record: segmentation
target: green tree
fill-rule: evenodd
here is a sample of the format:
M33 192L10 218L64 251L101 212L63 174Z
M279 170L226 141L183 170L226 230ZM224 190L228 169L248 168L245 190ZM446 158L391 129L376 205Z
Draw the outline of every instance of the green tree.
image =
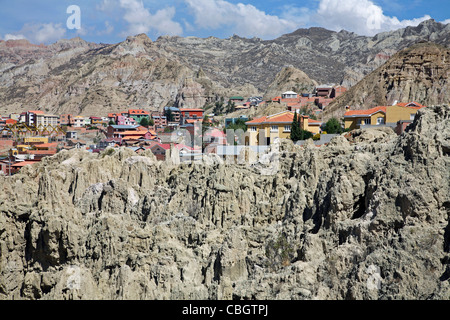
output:
M295 142L299 140L301 140L300 133L300 125L298 119L297 112L295 112L294 115L293 120L291 124L291 129L290 138Z
M323 129L328 133L331 134L339 134L343 132L341 125L338 119L334 118L330 118L332 119L328 120Z
M166 115L168 123L169 122L173 122L174 120L174 116L171 109L169 107L166 111Z
M300 135L299 133L300 139L298 140L306 140L310 138L313 138L313 133L309 131L301 129L300 130Z
M228 124L226 128L224 130L225 134L227 129L234 129L232 130L242 129L245 133L247 130L247 125L244 123L246 122L245 120L240 118L241 119L238 119L233 123ZM249 121L251 120L246 120Z
M150 124L149 118L147 117L143 117L140 121L140 125L146 127L148 127Z

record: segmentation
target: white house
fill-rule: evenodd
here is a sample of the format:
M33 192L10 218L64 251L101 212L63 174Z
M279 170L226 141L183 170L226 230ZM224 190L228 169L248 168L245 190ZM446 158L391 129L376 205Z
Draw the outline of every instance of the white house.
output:
M282 93L281 97L283 98L281 99L289 99L294 98L294 99L298 97L298 94L295 92L291 91L287 91L287 92Z

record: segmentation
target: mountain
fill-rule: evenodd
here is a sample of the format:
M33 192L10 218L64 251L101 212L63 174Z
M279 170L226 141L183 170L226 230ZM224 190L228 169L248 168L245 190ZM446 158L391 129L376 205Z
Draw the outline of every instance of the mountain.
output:
M432 41L447 47L450 42L450 24L444 25L429 19L416 27L409 27L368 37L345 31L336 32L320 28L301 29L273 40L250 39L234 36L227 39L165 36L153 41L143 34L130 37L118 44L93 44L78 38L60 41L50 46L30 44L24 40L0 42L0 114L6 114L27 108L43 110L47 112L92 115L119 111L128 107L160 110L166 105L202 107L233 95L274 95L277 88L275 77L285 68L292 67L304 73L304 78L319 83L334 83L352 86L385 62L398 51L420 41Z
M450 258L450 170L450 106L437 106L420 109L410 129L400 136L385 128L361 130L333 138L328 145L318 148L313 144L298 146L287 140L258 161L235 165L209 154L194 164L157 161L150 150L137 154L128 148L108 149L99 154L80 149L64 150L35 164L27 166L12 177L0 176L0 300L250 300L449 300Z
M266 90L264 99L269 99L278 96L282 93L287 91L304 92L312 92L318 84L317 82L309 78L303 71L293 67L289 66L290 67L284 67L275 77L274 81L270 84Z
M434 43L424 42L412 46L397 53L383 65L378 68L330 104L324 112L324 117L334 116L341 117L345 111L345 106L349 105L353 109L366 109L379 105L391 105L396 102L406 102L415 101L428 106L450 102L450 84L449 80L450 70L450 49Z

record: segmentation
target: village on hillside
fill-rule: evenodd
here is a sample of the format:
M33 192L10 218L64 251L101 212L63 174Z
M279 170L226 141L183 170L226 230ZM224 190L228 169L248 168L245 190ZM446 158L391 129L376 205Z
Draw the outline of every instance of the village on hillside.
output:
M227 102L230 107L221 114L207 113L204 108L182 108L166 106L162 112L153 112L141 109L130 109L120 112L86 117L81 115L64 114L58 115L48 114L40 110L29 110L0 117L0 175L12 175L18 173L23 167L40 161L45 157L52 156L63 150L82 149L98 154L108 148L128 147L138 154L149 149L158 160L165 160L168 151L175 149L180 162L199 159L206 153L214 153L222 158L238 156L245 146L257 153L266 152L267 148L277 139L290 139L301 146L310 137L316 146L326 145L334 136L355 129L385 126L392 127L398 135L413 121L416 111L424 106L416 102L398 102L391 106L376 106L367 110L354 110L348 105L343 119L331 119L325 123L320 120L323 110L335 99L346 91L345 87L340 86L323 85L315 88L313 93L297 93L293 91L287 91L267 101L258 96L245 98L241 96L229 97ZM252 118L244 113L257 109L262 115L267 105L275 105L282 111ZM232 117L238 110L241 115Z

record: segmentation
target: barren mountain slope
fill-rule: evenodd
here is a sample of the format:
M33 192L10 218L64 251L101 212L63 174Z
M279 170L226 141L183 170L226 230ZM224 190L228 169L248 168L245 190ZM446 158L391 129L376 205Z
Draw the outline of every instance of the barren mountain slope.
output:
M386 61L397 51L423 40L436 42L445 46L449 44L450 24L444 25L429 19L416 27L409 27L368 37L361 36L345 31L335 32L320 28L301 29L273 40L249 39L236 36L226 39L164 36L153 42L145 35L130 37L121 43L110 45L88 43L80 39L62 40L51 46L35 46L21 41L0 42L0 114L7 114L25 109L38 109L54 113L69 113L89 115L119 111L125 108L144 108L150 110L159 110L166 105L201 107L232 95L263 95L283 68L291 66L304 72L305 76L318 83L341 83L349 88ZM197 77L201 69L202 77Z

